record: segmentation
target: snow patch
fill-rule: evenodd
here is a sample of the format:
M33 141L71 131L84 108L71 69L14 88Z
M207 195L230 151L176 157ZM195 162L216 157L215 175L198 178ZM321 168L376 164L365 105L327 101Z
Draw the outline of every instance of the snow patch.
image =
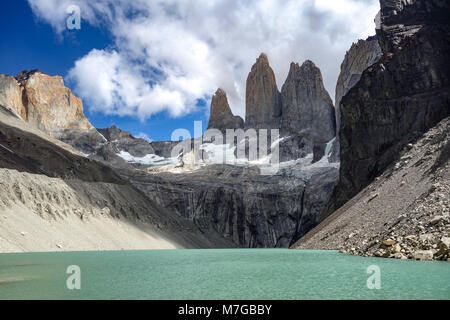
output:
M234 154L236 147L232 147L226 144L219 145L212 143L207 143L200 146L200 150L206 151L207 157L205 163L210 164L222 164L227 163L231 164L235 162L236 158Z
M324 155L317 163L323 164L330 165L329 158L331 155L333 145L336 140L336 137L335 137L327 143L325 150Z
M108 142L109 141L105 138L103 134L97 131L98 134L102 137L104 142Z
M117 155L126 161L130 163L134 163L152 166L168 165L173 164L178 164L178 159L170 158L165 158L158 156L154 154L148 154L143 157L136 157L125 151L120 151Z

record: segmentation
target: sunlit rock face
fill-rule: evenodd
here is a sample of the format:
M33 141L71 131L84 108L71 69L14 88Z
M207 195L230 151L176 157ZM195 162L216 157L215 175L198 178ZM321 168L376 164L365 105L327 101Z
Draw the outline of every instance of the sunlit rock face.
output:
M268 58L266 54L262 53L253 66L251 71L248 76L246 87L246 115L245 124L246 128L265 129L280 129L281 111L281 96L276 83L275 75L271 67L270 67Z
M228 103L227 96L224 90L219 88L216 92L212 99L210 114L210 118L208 126L208 129L216 129L220 130L224 132L228 129L239 129L244 128L244 122L242 118L238 116L234 116Z
M315 144L323 144L328 142L335 137L335 110L331 99L323 84L323 79L320 69L310 60L304 62L301 66L299 64L291 63L290 70L285 83L282 88L282 115L281 128L284 132L301 134L308 138Z
M26 120L27 113L22 101L22 89L17 81L14 77L6 75L0 74L0 105L12 112L16 115Z
M94 129L84 116L82 103L65 87L61 77L52 77L35 70L21 73L16 77L5 78L3 86L9 90L1 90L11 111L36 127L81 151L92 163L101 162L112 168L124 179L168 211L191 221L204 232L209 232L230 240L239 247L287 247L322 220L321 215L337 182L338 166L330 165L322 154L315 156L317 163L312 164L314 146L308 130L314 131L310 122L306 131L294 121L293 131L279 137L275 134L267 138L269 146L279 145L280 168L271 175L262 174L258 161L231 165L213 161L209 154L206 160L199 165L190 164L194 152L172 154L180 142L173 141L148 142L142 139L138 139L114 126L104 129ZM261 55L249 76L248 105L250 109L247 128L264 129L281 129L281 95L277 88L274 75L265 55ZM225 92L219 89L213 97L211 105L211 118L208 127L221 130L246 128L242 119L233 115ZM320 71L314 69L314 79L295 82L296 78L292 77L293 85L301 88L306 82L312 90L323 89ZM317 112L312 105L296 105L298 112ZM308 93L305 88L305 96L300 99L315 99L316 93ZM320 139L324 141L332 138L331 130L326 129L328 136ZM208 151L208 143L204 142L202 151ZM190 141L192 146L199 141L200 137ZM221 146L216 147L212 150L220 150ZM233 146L226 147L234 152Z
M53 136L58 136L62 131L69 130L90 130L94 129L84 114L82 100L74 95L69 88L65 87L62 77L58 76L52 76L42 73L38 70L24 71L20 73L15 77L0 74L0 105L10 110L33 126Z
M82 100L74 95L69 88L65 87L62 77L58 76L50 76L35 70L34 72L23 72L18 75L17 79L23 88L23 94L22 99L26 112L26 120L32 125L51 134L66 129L88 130L94 128L84 115Z

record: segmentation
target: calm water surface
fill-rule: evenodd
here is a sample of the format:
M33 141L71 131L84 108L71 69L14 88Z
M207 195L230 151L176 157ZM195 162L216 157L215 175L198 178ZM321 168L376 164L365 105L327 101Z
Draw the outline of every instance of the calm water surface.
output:
M307 251L268 249L234 249L228 250L131 251L111 252L37 253L15 254L0 254L0 299L189 299L450 299L450 262L419 262L349 256L333 251ZM81 290L70 290L66 289L67 269L71 265L78 265L81 269ZM368 278L367 267L377 265L381 271L381 290L368 290L366 283Z

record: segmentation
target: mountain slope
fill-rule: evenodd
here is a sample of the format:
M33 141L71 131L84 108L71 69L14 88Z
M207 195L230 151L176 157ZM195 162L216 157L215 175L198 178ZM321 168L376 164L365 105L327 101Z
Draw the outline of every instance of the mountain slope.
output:
M446 118L415 143L407 146L401 154L400 160L392 165L372 183L296 243L292 248L301 249L333 249L360 255L420 259L450 259L450 118Z
M5 109L0 107L0 200L0 251L104 250L109 249L143 249L233 247L232 243L227 241L212 230L200 230L192 223L169 212L150 200L108 166L87 158L67 145L48 136L43 132L32 127Z
M72 187L77 180L75 192L81 200L71 205L87 210L84 216L103 211L103 207L97 208L96 200L101 202L102 196L109 199L121 199L119 207L110 208L113 217L125 216L135 222L145 216L153 217L152 224L161 221L160 212L182 225L188 223L190 234L177 227L164 229L169 236L187 237L187 247L195 240L195 246L287 247L322 220L322 213L336 184L339 164L328 163L328 141L334 137L334 109L329 96L324 88L320 70L309 60L301 66L293 63L285 87L285 112L286 128L281 124L282 99L266 54L262 54L249 73L246 96L249 113L245 125L241 118L233 116L224 91L219 89L212 100L210 126L222 130L239 128L280 129L282 137L269 136L270 147L279 146L280 171L268 176L262 173L263 167L274 153L260 154L257 161L239 158L232 166L217 160L224 149L237 158L235 147L244 145L248 153L250 141L255 142L256 137L238 137L235 145L225 144L219 147L204 137L184 141L189 145L203 145L199 152L174 149L178 142L149 142L138 139L114 126L104 129L92 128L83 113L82 102L65 87L61 77L51 77L38 71L22 72L16 77L3 76L0 86L0 101L20 123L13 127L3 124L3 157L0 161L0 167L60 179L62 189L69 179ZM51 207L51 201L35 199L25 191L20 191L32 200L23 205L40 214L42 205L59 214L65 208ZM118 195L110 195L111 191L103 186L114 185L114 193L125 193L119 188L130 188L144 197L130 203ZM83 190L91 190L85 183L94 183L100 192L94 203L82 199L88 197ZM77 152L61 142L53 140L48 135L72 146ZM33 135L23 133L23 124ZM27 183L33 184L33 177L28 177ZM55 143L69 153L54 147ZM145 206L132 206L144 202ZM41 201L40 208L34 206Z
M340 181L333 194L325 214L330 216L296 244L294 248L316 248L339 249L356 254L427 260L432 259L448 260L450 243L449 234L449 167L450 65L450 22L445 17L450 16L450 2L436 0L424 1L381 0L381 22L376 36L384 54L378 61L363 72L360 79L341 100L341 122L339 138L341 146Z

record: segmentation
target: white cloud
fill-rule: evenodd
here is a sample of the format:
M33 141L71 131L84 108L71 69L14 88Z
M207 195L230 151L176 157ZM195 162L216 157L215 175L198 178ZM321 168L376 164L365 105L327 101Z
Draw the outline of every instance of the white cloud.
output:
M302 62L307 59L313 60L322 70L326 87L333 98L341 63L351 43L375 33L374 18L379 9L378 0L167 0L115 0L28 0L35 15L51 25L58 34L64 35L67 6L71 4L80 5L83 23L89 23L109 30L114 38L113 49L95 50L78 60L69 75L76 82L76 91L82 98L87 99L92 110L113 114L136 116L143 120L158 112L167 111L172 116L182 116L196 109L197 99L209 99L219 86L227 91L231 107L235 113L243 116L245 111L245 83L247 75L260 52L267 52L280 89L287 75L290 62Z
M108 51L94 49L87 55L77 61L69 73L69 79L75 81L77 86L76 90L89 104L92 110L110 114L138 116L142 121L154 114L166 110L173 116L179 116L190 111L194 106L197 95L183 89L183 78L161 80L161 83L150 84L148 79L140 74L145 71L145 65L135 64L123 57L115 50Z

